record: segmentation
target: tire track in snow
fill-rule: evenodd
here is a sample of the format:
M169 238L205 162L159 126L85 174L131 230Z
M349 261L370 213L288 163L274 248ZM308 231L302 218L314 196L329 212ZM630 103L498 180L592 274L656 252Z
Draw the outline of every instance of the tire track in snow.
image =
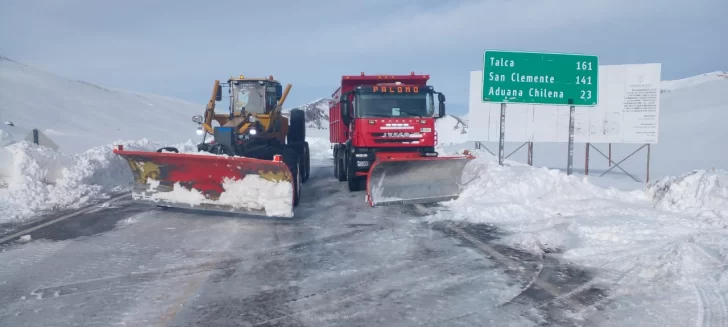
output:
M725 298L720 291L720 289L715 287L717 285L708 285L701 283L693 283L694 291L697 301L697 315L696 326L705 327L709 327L728 326L728 306Z
M226 300L221 303L216 300L208 302L196 309L203 316L196 318L206 322L215 321L215 317L210 317L206 314L223 311L231 311L254 325L275 323L300 315L334 306L344 306L355 298L364 297L370 293L403 287L402 282L371 290L370 286L379 282L383 274L391 278L396 275L408 275L407 271L423 269L429 273L417 281L423 282L448 272L455 273L462 270L464 266L472 263L466 260L467 254L459 253L437 258L436 262L426 262L422 265L415 265L410 261L397 261L389 263L385 260L383 266L374 266L358 269L356 281L344 283L337 287L316 290L301 294L296 285L265 290L244 298L238 299L231 303ZM268 259L260 263L260 267L246 273L256 277L256 270L272 270L279 263L286 263L280 273L285 275L276 278L285 279L286 270L309 261L309 257L318 255L310 251L311 241L298 243L309 245L303 246L292 245L288 251L277 251L274 257L258 259ZM316 265L317 270L328 271L339 271L334 267L341 264L337 259ZM331 258L331 243L322 243L323 247L317 247L327 252L325 256ZM348 278L347 274L326 278L330 284L337 278ZM391 238L391 241L404 241L411 238L404 236ZM305 309L289 310L288 306L294 304ZM338 242L342 240L338 236L327 240ZM416 283L407 279L404 284ZM346 242L356 241L348 238ZM348 247L344 243L339 247ZM236 308L228 308L232 304Z
M534 270L533 275L530 279L521 289L516 295L507 300L499 306L503 306L513 302L518 298L524 296L524 293L535 286L540 276L543 271L544 265L544 259L543 255L539 257L540 261L539 261L535 271ZM528 278L526 273L521 273L521 276ZM525 267L520 267L519 270L525 270Z
M274 303L277 307L273 310L281 314L266 320L255 322L251 326L260 326L274 324L293 316L313 313L332 306L342 307L346 308L354 304L369 303L375 303L379 306L383 305L382 301L395 302L406 297L414 292L423 292L429 289L443 287L447 285L461 283L468 280L482 278L477 272L466 268L472 263L462 260L457 255L438 262L421 266L428 273L393 285L387 285L376 288L363 287L374 282L370 280L360 281L356 283L326 290L284 302ZM286 314L282 314L285 310L279 307L293 302L318 301L322 303L312 305L306 309L294 311ZM391 268L406 268L411 269L411 263L397 264L385 268L389 274ZM472 275L463 277L461 273L469 271ZM361 314L361 308L357 308L357 314ZM320 297L324 297L326 299L321 302Z
M458 227L456 223L450 222L445 225L444 229L452 231L455 235L479 249L490 258L494 259L506 267L506 273L526 280L518 293L509 300L500 304L500 308L529 305L520 311L520 316L534 315L533 308L539 309L541 317L531 316L532 321L544 320L554 323L566 325L576 324L567 312L584 312L591 309L607 296L607 287L594 287L596 280L594 275L582 268L560 262L555 258L545 255L539 256L502 245L491 243L502 236L496 229L491 228L485 235L481 235L481 231L470 231L486 225L478 224L466 224L462 227ZM534 265L536 269L530 269L530 264Z

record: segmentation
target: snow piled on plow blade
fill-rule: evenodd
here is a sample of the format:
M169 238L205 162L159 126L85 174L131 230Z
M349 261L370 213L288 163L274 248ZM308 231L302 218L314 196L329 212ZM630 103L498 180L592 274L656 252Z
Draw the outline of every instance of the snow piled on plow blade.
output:
M367 184L367 192L369 196L370 205L375 206L398 204L431 203L451 200L459 197L463 187L463 172L467 165L474 157L444 157L422 158L392 159L385 159L377 161L371 167Z
M208 210L280 217L293 217L293 184L291 172L284 163L258 159L201 153L170 153L114 150L126 160L134 176L134 183L132 194L134 200L162 206Z
M226 177L221 185L224 190L217 199L208 198L200 191L194 188L187 188L176 182L170 187L160 187L160 182L150 179L147 188L135 187L132 194L135 200L153 203L157 205L184 208L200 209L225 212L234 212L275 217L292 217L292 189L289 183L272 182L252 173L239 180Z

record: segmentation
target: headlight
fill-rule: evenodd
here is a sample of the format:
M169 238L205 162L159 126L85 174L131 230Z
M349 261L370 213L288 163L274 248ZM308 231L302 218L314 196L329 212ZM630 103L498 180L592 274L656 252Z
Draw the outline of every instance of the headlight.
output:
M249 131L249 134L252 135L256 135L257 133L256 129L251 128Z
M203 129L201 128L203 127L198 127L198 129L196 131L197 135L203 135L204 133Z

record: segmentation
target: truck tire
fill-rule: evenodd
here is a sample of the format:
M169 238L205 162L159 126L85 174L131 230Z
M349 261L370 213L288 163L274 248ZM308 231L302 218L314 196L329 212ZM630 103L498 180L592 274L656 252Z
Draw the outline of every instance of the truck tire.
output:
M351 192L361 191L363 189L362 184L363 177L356 176L355 162L354 157L350 156L346 156L346 172L348 184L348 187Z
M290 113L290 126L288 131L287 140L287 144L292 144L305 141L305 114L303 110L297 109L293 109Z
M333 150L333 154L332 152L333 157L332 164L333 162L334 172L334 178L336 178L338 179L339 174L338 155L338 145L334 145Z
M304 141L303 150L302 162L301 169L302 167L301 178L301 182L304 183L309 179L310 173L310 151L308 142Z
M341 182L345 181L347 180L346 169L347 166L345 162L345 152L343 149L339 149L335 160L337 179Z

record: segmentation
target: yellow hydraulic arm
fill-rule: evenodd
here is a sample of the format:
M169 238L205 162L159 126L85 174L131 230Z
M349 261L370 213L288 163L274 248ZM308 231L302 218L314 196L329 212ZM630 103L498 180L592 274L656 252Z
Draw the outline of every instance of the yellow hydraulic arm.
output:
M219 80L215 80L213 90L209 101L206 108L204 119L202 126L209 134L214 135L214 130L211 126L212 124L212 120L214 116L215 102L218 88L220 83Z

